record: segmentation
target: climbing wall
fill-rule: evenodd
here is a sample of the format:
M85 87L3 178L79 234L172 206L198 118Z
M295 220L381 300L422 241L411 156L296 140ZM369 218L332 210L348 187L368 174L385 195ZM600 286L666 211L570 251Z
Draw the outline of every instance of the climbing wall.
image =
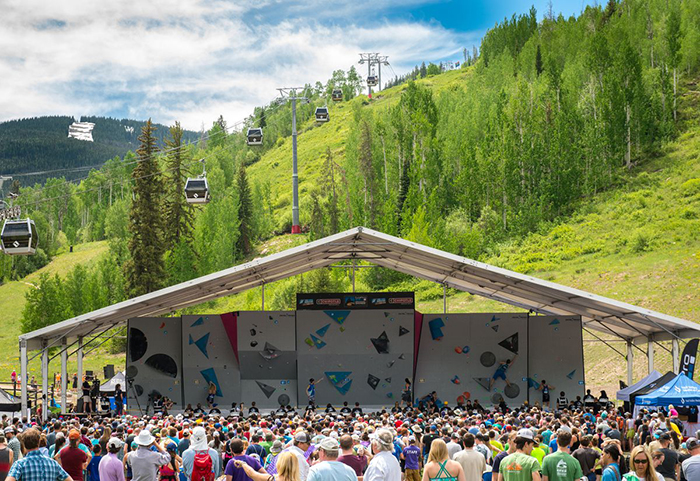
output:
M140 406L145 414L149 399L155 391L168 397L176 403L173 409L182 409L181 337L182 333L180 316L169 318L133 318L128 321L127 356L126 375L134 380L132 386L127 391L127 404L131 413L138 413Z
M232 402L239 402L241 394L240 372L237 352L237 339L236 314L229 313L220 315L188 315L182 317L183 384L185 388L184 406L188 403L195 407L199 402L205 409L209 383L211 380L218 387L214 402L222 409L230 408Z
M528 361L527 324L527 314L425 314L423 318L413 396L417 399L435 390L440 400L454 405L459 398L478 400L483 405L498 404L502 398L509 404L518 405L527 399L527 365ZM502 379L496 380L489 391L489 382L501 362L514 357L515 353L519 355L505 375L512 386L508 387Z
M241 370L241 402L248 406L255 400L257 408L277 408L281 404L297 405L297 364L295 328L296 324L296 313L292 311L243 311L238 313L238 345Z
M554 388L550 394L552 407L561 390L565 392L566 397L571 401L575 400L577 395L583 397L585 388L583 361L582 330L581 320L580 316L529 316L529 373L529 383L533 387L530 391L530 402L542 401L542 392L533 388L538 385L544 380Z
M318 405L360 402L364 406L387 406L399 401L405 378L412 378L414 341L414 309L335 309L331 310L297 310L298 386L299 405L307 404L306 389L310 378L323 379L316 387L316 401Z

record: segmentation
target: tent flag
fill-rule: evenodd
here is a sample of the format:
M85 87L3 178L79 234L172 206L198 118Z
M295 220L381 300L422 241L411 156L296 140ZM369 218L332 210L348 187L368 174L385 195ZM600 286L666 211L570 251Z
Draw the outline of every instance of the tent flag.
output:
M681 359L681 367L680 372L684 373L689 379L693 379L695 363L696 361L699 339L696 338L689 341L686 345L682 354Z
M664 406L670 404L681 406L696 405L700 404L700 385L690 379L684 373L679 373L674 379L648 394L636 397L635 403L638 405L649 406Z
M630 395L650 384L662 377L662 375L658 370L654 370L644 378L628 387L623 388L618 391L616 395L616 399L620 401L630 401Z

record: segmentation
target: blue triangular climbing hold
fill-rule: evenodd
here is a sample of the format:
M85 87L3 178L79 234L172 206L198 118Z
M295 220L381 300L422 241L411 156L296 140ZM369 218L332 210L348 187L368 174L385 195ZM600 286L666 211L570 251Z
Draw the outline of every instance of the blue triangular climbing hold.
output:
M560 323L559 319L556 318L550 322L549 325L555 325L560 324Z
M217 388L216 395L221 397L223 396L216 374L213 368L210 368L200 371L201 374L205 380L208 385L211 382L215 384L216 388Z
M575 374L576 370L571 371L568 375L567 373L567 378L569 379L573 379L573 378Z
M326 343L320 339L313 335L310 335L312 341L317 349L320 349L326 345Z
M349 315L351 311L347 310L343 311L333 311L327 310L329 311L324 311L326 315L327 315L336 322L342 325Z
M191 345L195 342L194 341L190 333L189 338L189 343L187 344Z
M203 325L204 321L204 316L200 317L190 326L193 327Z
M352 383L352 379L350 379L352 372L348 371L344 371L340 372L326 372L324 373L326 377L329 381L338 391L342 395L346 395L350 388Z
M330 327L330 324L328 324L323 327L317 330L316 333L318 336L323 337L326 333Z
M207 350L208 341L210 334L211 333L207 333L199 339L193 342L192 343L192 338L190 335L190 344L194 343L207 358L209 358Z
M491 321L489 322L496 322L500 320L500 318L497 318L496 315L493 315Z

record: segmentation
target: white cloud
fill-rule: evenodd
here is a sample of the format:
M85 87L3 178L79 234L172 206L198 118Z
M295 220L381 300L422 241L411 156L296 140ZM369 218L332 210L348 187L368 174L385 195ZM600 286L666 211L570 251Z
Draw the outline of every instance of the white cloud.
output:
M198 130L203 123L208 126L221 113L229 121L239 120L250 114L254 106L268 103L276 94L276 88L324 81L338 68L346 69L357 62L359 51L376 51L386 55L399 74L421 61L456 56L463 45L471 45L479 35L464 38L435 24L396 22L386 19L367 27L353 22L352 14L370 7L369 1L339 2L335 8L315 0L300 4L273 1L199 2L176 0L123 0L111 2L5 0L0 26L0 120L47 114L118 114L140 119L148 117L167 124L179 119L185 127ZM375 9L391 5L388 0L373 3ZM314 8L323 9L324 15L308 16ZM416 3L420 0L402 0L403 4Z

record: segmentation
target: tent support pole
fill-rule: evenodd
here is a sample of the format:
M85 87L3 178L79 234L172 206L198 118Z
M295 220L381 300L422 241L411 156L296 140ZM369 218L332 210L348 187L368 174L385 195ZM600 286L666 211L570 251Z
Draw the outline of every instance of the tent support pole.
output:
M679 358L679 342L677 337L672 339L672 364L674 373L678 373L680 368L679 363L680 359Z
M632 341L627 341L627 383L630 387L633 383L633 378L634 356L634 351L632 345Z
M77 360L77 374L78 380L77 385L78 393L80 393L83 377L83 335L78 337Z
M20 363L21 367L20 371L21 401L21 413L20 417L27 416L28 404L28 389L26 380L28 376L28 366L27 343L26 339L20 339ZM31 416L27 417L31 419Z
M443 313L446 314L447 312L447 284L443 284Z
M65 337L62 340L61 365L61 413L66 415L67 409L67 389L68 385L67 374L67 341Z
M356 268L355 264L355 260L353 258L352 263L352 292L355 293L355 272Z
M265 284L262 284L261 289L261 310L264 311L265 311Z
M42 380L42 410L41 417L44 422L47 418L48 414L49 395L48 374L49 366L48 349L46 341L43 341L41 360ZM22 382L26 384L26 379Z
M648 337L647 340L647 346L648 368L648 373L650 374L654 369L654 342L652 337Z

